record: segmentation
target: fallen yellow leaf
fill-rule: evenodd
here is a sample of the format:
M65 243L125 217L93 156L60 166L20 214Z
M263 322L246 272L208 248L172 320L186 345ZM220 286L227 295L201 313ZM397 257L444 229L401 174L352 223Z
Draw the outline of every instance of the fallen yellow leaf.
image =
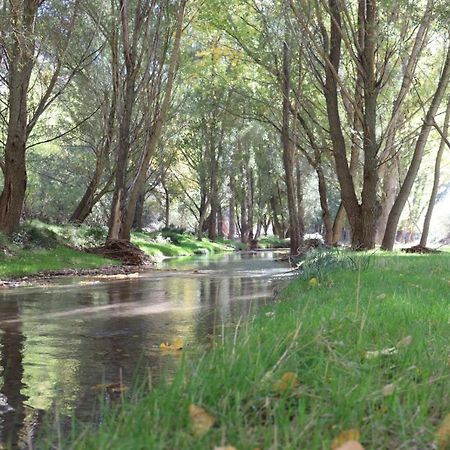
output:
M167 342L164 342L160 344L160 348L163 350L174 350L179 351L177 350L182 350L184 346L184 343L182 339L178 338L177 339L176 338L172 344L171 344Z
M364 448L358 441L352 440L350 441L349 441L344 444L336 449L337 450L364 450Z
M448 413L441 424L437 432L437 440L438 450L446 450L450 449L450 413Z
M318 285L318 281L316 277L312 277L308 282L309 285L313 287L317 286Z
M220 447L214 447L214 450L238 450L233 446L222 446Z
M292 372L288 372L284 373L280 380L276 381L272 386L272 389L274 392L281 393L294 388L298 386L299 382L298 378L296 374Z
M332 442L331 446L332 450L338 450L336 449L342 450L341 447L345 444L349 442L355 442L359 441L360 435L359 430L357 429L350 429L346 430L343 430Z
M216 422L216 418L208 413L206 410L199 406L192 404L189 407L189 412L191 424L192 429L194 436L199 437L203 436Z

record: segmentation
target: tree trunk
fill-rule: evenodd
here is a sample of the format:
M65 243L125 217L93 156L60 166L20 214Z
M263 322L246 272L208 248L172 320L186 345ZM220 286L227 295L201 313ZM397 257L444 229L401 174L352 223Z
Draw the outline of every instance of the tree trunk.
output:
M8 86L9 90L8 103L8 119L7 134L4 153L5 155L3 167L4 183L3 190L0 196L0 231L9 234L15 231L19 225L24 202L27 182L26 163L26 146L28 135L28 95L31 75L34 64L34 49L35 45L34 38L35 17L40 3L34 0L26 0L21 7L17 5L11 5L11 20L14 24L12 31L12 46L8 49L9 56Z
M230 187L229 210L229 230L228 237L229 239L233 239L235 238L236 230L236 223L235 210L236 206L235 197L235 179L233 174L231 174L230 177Z
M440 170L442 157L446 144L445 140L447 139L449 127L450 115L450 95L447 102L447 107L444 122L443 131L443 135L441 139L440 145L436 156L434 172L434 177L433 186L428 206L425 217L424 222L420 243L421 246L426 247L427 243L431 220L436 199L439 188L440 180Z
M170 226L170 195L165 183L164 182L163 187L165 195L165 210L164 223L167 228Z
M303 193L303 184L300 165L300 159L298 156L296 164L296 182L297 204L299 231L300 236L304 236L305 231L304 220L305 210L304 212Z
M412 159L405 178L398 195L389 215L383 240L381 247L385 250L392 250L394 246L396 233L399 220L402 212L407 201L421 164L425 148L434 119L449 82L450 76L450 45L448 45L445 63L439 81L438 85L425 118L418 138L415 147Z
M217 235L221 238L225 237L224 236L223 227L223 215L222 208L219 206L217 213Z
M295 163L295 149L290 136L290 59L288 42L285 40L283 43L283 67L282 90L283 95L282 122L281 138L283 150L283 163L287 193L289 220L290 254L294 256L299 254L302 241L302 237L300 234L300 228L298 215L296 194L295 187L294 171Z
M142 230L143 226L143 217L145 198L145 192L146 191L142 190L139 195L138 199L136 203L135 213L133 221L132 228L138 230Z

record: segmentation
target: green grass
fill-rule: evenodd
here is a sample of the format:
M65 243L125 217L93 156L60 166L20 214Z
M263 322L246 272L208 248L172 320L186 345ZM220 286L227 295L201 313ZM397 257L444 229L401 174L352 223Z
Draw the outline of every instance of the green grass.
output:
M187 256L198 254L209 254L218 253L226 251L231 251L234 249L228 243L222 242L212 242L204 238L200 241L193 235L186 233L176 233L172 232L164 233L155 232L151 233L141 232L134 232L132 236L132 242L149 255L155 257L164 257Z
M392 254L373 257L371 268L364 271L340 269L329 273L315 286L307 280L297 279L282 292L278 301L260 313L252 323L242 324L236 336L235 329L226 329L226 337L202 358L187 354L180 370L173 380L160 385L147 394L140 393L116 409L107 413L98 430L77 431L63 447L67 449L212 449L216 446L233 445L239 450L254 449L329 449L332 441L342 430L356 428L360 430L362 443L366 449L431 449L439 423L450 410L449 347L450 336L449 305L450 254L420 256ZM217 418L217 425L200 438L193 436L188 411L190 403L201 406ZM273 391L272 384L288 371L295 372L300 382L299 387L279 393ZM410 345L399 346L397 354L367 358L366 352L390 348L409 335L412 339Z
M62 269L90 269L102 267L107 265L118 264L118 262L103 258L98 256L62 246L58 246L51 249L41 249L19 250L12 256L0 256L0 279L11 278L16 278L22 276L34 275L40 272L50 271L54 271Z
M259 247L264 248L289 248L289 239L280 239L279 237L275 236L263 236L259 241Z

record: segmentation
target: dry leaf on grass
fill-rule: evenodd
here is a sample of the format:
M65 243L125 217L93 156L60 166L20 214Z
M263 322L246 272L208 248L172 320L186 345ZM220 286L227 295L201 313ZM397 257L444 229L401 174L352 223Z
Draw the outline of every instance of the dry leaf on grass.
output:
M350 441L349 441L344 444L336 449L337 450L364 450L364 448L358 441L352 440Z
M353 429L343 430L332 442L331 446L332 450L342 450L341 447L348 442L355 442L359 441L360 435L359 430L354 428Z
M193 404L189 405L189 412L192 430L194 435L197 437L203 436L216 422L216 418L210 414L203 408Z
M382 390L383 396L390 396L395 390L395 384L388 384L384 386Z
M438 430L436 435L438 448L440 450L446 450L450 449L450 413L448 413L442 422L441 425Z
M161 351L162 350L166 350L177 351L182 350L184 346L184 341L180 338L176 338L173 343L164 342L160 344Z
M312 277L308 282L308 285L314 287L318 285L318 281L316 277Z
M272 389L274 392L281 393L299 386L299 382L298 378L296 374L292 372L285 372L279 381L273 382Z
M220 447L214 447L214 450L238 450L233 446L222 446Z

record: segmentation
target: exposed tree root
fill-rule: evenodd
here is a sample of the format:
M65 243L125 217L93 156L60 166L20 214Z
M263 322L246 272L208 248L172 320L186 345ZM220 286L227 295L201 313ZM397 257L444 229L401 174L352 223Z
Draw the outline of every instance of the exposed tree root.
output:
M150 260L146 254L138 247L126 240L112 240L106 242L103 246L90 249L86 251L112 259L119 260L126 265L138 266L146 264L150 262Z

